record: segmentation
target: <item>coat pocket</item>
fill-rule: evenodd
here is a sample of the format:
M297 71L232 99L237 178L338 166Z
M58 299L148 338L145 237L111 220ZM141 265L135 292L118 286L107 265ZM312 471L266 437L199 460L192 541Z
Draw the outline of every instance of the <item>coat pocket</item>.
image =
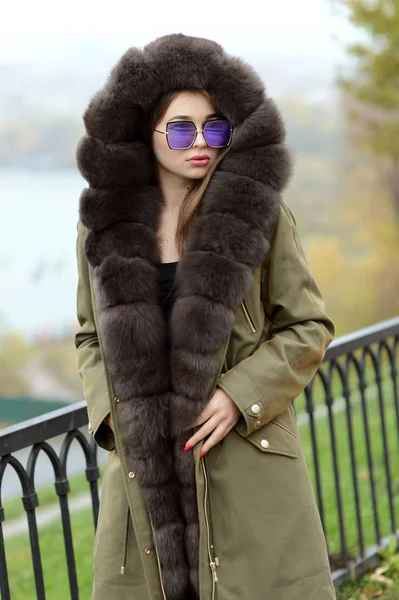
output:
M291 402L285 412L268 423L264 425L259 429L253 432L244 438L261 451L265 453L282 455L294 458L299 458L300 442L297 433L296 421Z
M257 332L257 327L256 327L253 319L251 316L246 303L245 300L242 300L241 305L244 315L252 334L256 334Z
M127 557L128 551L129 533L131 517L130 516L130 508L128 503L126 511L125 524L124 532L123 549L123 557L120 572L123 576L126 571Z

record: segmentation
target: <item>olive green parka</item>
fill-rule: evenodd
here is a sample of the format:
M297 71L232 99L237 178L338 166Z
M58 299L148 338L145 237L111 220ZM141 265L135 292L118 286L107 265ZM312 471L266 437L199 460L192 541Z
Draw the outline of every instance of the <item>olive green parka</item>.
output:
M267 259L254 273L254 283L238 308L230 338L218 357L220 375L215 383L227 392L237 405L242 415L236 427L200 460L201 443L193 447L200 523L200 578L201 600L333 600L335 596L330 574L325 542L292 406L292 402L312 379L334 335L334 325L326 313L321 293L310 272L291 210L283 201L271 251ZM118 420L119 403L113 391L101 349L90 272L83 251L84 226L79 222L77 246L79 273L77 306L80 329L76 335L77 363L83 382L83 393L88 405L89 429L99 446L109 451L102 487L99 519L94 548L95 600L164 600L150 523L139 484L127 462L127 455ZM103 423L109 411L113 418L115 434Z

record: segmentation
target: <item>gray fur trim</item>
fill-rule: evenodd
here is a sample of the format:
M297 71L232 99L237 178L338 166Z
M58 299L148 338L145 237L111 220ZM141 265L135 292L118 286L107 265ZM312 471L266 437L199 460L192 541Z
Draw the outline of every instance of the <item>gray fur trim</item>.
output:
M120 398L120 422L131 465L141 486L154 529L154 536L167 600L181 600L187 595L190 583L199 599L198 561L199 537L193 456L182 449L191 432L187 429L197 418L207 403L216 376L218 351L227 340L233 327L235 310L253 282L252 270L266 258L279 213L280 193L289 180L291 169L290 154L284 144L285 130L278 109L266 95L262 81L250 66L240 59L227 55L219 44L206 39L174 34L159 38L141 49L130 48L113 69L104 88L95 95L84 114L86 134L77 147L77 165L90 186L81 193L79 211L81 222L89 229L84 244L85 253L94 275L96 301L99 311L99 327L108 368L115 392ZM231 149L214 174L202 200L200 212L190 227L186 251L178 264L176 300L172 314L170 355L166 351L163 317L157 298L157 263L162 255L156 235L163 204L161 191L152 184L153 158L142 137L143 120L163 93L173 90L194 89L208 90L218 107L234 126Z

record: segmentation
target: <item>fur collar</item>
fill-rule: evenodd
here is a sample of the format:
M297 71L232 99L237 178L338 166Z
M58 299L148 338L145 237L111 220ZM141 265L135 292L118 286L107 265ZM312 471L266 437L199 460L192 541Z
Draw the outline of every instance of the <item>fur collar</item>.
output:
M80 172L90 185L82 192L79 209L80 219L88 230L83 248L93 273L94 291L99 313L99 329L108 368L115 392L120 397L119 416L132 467L142 488L152 524L167 600L180 600L190 592L199 599L198 562L199 529L192 453L182 452L190 433L187 429L206 405L216 376L218 351L227 341L234 323L235 310L252 284L253 269L265 260L279 212L280 193L290 176L290 157L284 142L285 132L278 109L266 95L261 80L251 67L238 58L228 56L216 42L175 33L158 39L141 49L130 48L113 69L104 88L94 96L84 114L86 132L77 149L77 161ZM157 263L161 257L156 235L163 203L161 191L152 184L153 164L150 150L143 143L141 132L143 119L161 95L172 89L202 88L207 90L234 127L231 149L217 169L201 202L200 212L190 228L186 251L178 264L176 300L172 313L170 355L166 350L163 316L157 300Z

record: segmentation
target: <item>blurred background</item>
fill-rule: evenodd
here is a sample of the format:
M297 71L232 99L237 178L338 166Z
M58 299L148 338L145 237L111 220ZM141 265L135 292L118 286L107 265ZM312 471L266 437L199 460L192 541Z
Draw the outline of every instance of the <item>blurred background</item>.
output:
M296 156L295 175L284 197L295 214L311 270L323 293L338 336L394 316L398 312L399 256L399 98L397 44L399 33L398 2L354 0L281 0L277 2L247 0L244 8L229 2L190 4L180 1L139 3L116 0L108 7L91 0L58 4L39 0L9 3L0 24L0 282L0 425L7 425L81 398L81 384L76 368L73 338L76 328L75 299L77 280L75 245L79 195L86 184L75 166L75 149L83 130L82 114L93 94L103 85L112 66L129 46L140 46L163 34L177 32L217 39L230 53L246 58L261 75L271 96L278 102L286 121L288 142Z
M67 407L83 398L75 357L77 265L76 241L79 195L86 185L75 165L75 148L84 131L82 115L93 94L103 86L113 65L130 46L142 46L161 35L178 32L215 39L230 53L248 60L263 78L269 95L277 101L286 122L288 143L295 153L295 172L284 198L294 212L310 268L321 290L338 337L377 323L373 354L368 350L368 337L357 336L357 343L345 338L334 370L326 374L334 360L324 363L328 394L319 377L310 396L295 400L300 435L319 503L332 569L353 577L352 558L363 557L373 543L374 559L380 551L382 537L388 564L359 585L341 592L338 600L399 600L398 524L399 520L399 409L397 379L397 326L380 323L398 315L399 258L399 0L246 0L244 4L225 0L190 3L177 0L144 2L117 0L107 4L92 0L60 2L16 0L2 7L0 25L0 369L0 451L7 456L0 461L0 500L7 518L2 527L7 544L7 564L12 600L34 599L38 567L32 565L25 510L21 502L21 483L14 469L8 465L2 482L2 468L11 457L30 467L29 431L51 443L59 456L76 422L78 409ZM92 580L93 519L99 509L95 480L95 469L90 469L76 440L70 448L65 471L70 487L69 498L80 598L90 598ZM42 450L33 474L40 501L36 511L47 599L70 598L64 551L64 532L51 464ZM64 434L55 436L57 416L44 414L64 406ZM102 470L107 453L99 448L98 462ZM357 374L354 356L364 365ZM19 423L38 416L32 425ZM0 563L0 583L5 564ZM380 353L377 342L388 351ZM81 429L88 438L86 423Z

